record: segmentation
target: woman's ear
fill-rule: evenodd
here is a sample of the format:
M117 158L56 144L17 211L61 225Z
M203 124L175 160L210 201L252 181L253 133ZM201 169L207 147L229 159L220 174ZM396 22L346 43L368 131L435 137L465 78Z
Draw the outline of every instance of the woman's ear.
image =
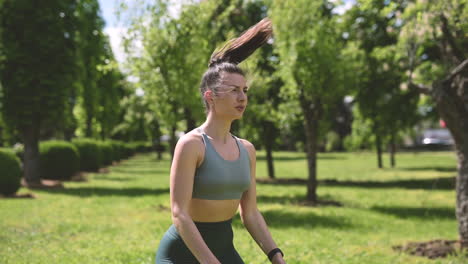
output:
M213 102L213 92L214 91L208 90L204 92L204 97L207 102Z

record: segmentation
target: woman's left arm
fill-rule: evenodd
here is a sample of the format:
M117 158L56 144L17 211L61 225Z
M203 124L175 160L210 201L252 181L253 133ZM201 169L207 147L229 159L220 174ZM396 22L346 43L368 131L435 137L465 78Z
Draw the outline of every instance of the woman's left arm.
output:
M257 207L256 194L256 151L253 145L249 142L243 139L242 142L248 151L250 160L250 167L251 183L249 189L243 193L240 203L240 214L242 222L248 231L266 255L273 249L277 248L277 247L268 229L266 222ZM272 257L272 263L279 264L285 263L285 262L282 256L279 252Z

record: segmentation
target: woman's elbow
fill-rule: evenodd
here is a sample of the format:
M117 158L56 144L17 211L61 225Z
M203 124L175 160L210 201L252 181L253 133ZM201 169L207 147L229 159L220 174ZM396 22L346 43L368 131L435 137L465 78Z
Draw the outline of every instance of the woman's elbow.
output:
M259 212L257 208L253 208L249 210L241 210L240 212L240 216L241 220L244 224L250 222L248 221L254 220Z
M176 228L178 227L190 219L190 217L187 211L182 209L182 208L177 207L173 207L171 211L172 213L172 221Z

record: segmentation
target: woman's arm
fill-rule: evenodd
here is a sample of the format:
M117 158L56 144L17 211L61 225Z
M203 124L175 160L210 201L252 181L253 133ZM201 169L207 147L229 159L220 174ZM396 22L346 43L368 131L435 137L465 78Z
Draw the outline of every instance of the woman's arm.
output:
M240 213L243 224L265 254L267 254L273 249L277 247L270 233L263 217L257 208L256 195L256 152L254 146L249 142L245 140L241 140L249 153L251 168L250 167L251 180L251 184L248 190L242 196L240 204ZM273 256L272 262L278 264L285 263L281 254L278 253Z
M188 135L180 139L176 146L170 174L170 196L171 202L172 220L177 230L185 243L192 253L200 263L220 263L209 249L195 225L188 212L188 207L192 197L194 177L198 158L200 155L200 149L198 139L192 136Z

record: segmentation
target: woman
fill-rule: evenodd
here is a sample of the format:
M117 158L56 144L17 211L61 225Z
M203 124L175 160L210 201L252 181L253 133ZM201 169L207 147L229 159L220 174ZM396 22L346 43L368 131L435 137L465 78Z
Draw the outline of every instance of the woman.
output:
M234 248L231 221L238 208L244 225L263 251L273 263L284 263L283 254L277 247L256 204L256 189L255 172L256 156L254 146L246 140L237 138L229 133L232 121L241 118L247 105L247 88L244 73L237 65L268 40L271 35L271 21L264 19L248 30L238 38L233 40L220 51L212 55L208 69L203 76L200 89L207 113L207 119L200 127L183 136L176 145L170 178L170 195L173 224L165 234L160 243L156 257L156 263L244 263Z

